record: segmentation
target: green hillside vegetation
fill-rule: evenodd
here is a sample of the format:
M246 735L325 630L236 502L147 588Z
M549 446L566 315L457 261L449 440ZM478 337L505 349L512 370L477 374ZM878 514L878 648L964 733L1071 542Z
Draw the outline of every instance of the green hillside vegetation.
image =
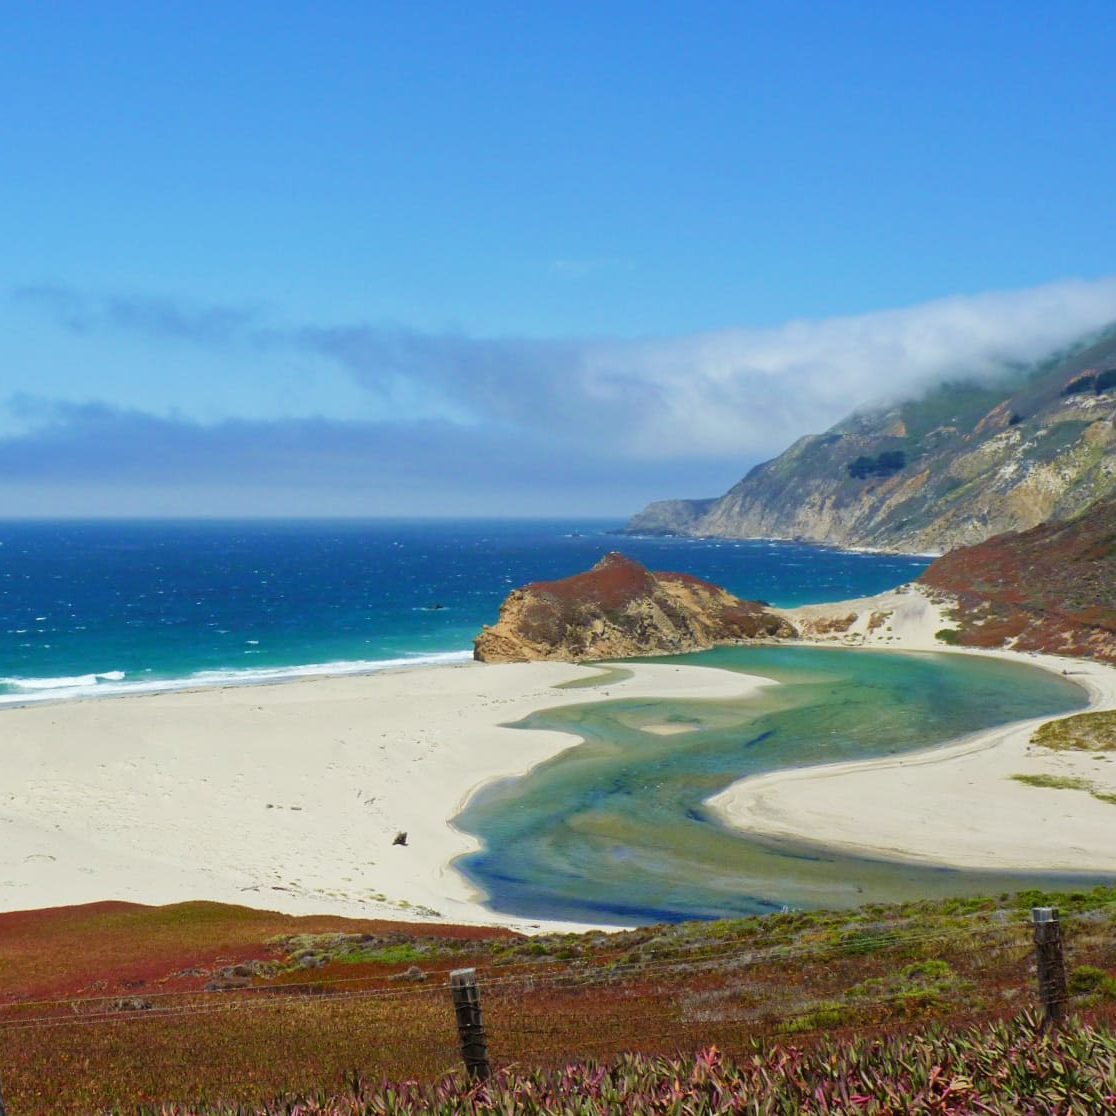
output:
M160 1104L184 1104L171 1112L363 1113L508 1111L573 1112L610 1110L564 1107L552 1075L577 1062L598 1082L631 1076L633 1096L658 1097L660 1071L669 1064L690 1083L714 1045L725 1059L719 1103L726 1105L741 1081L755 1091L758 1112L803 1112L794 1081L782 1081L780 1066L839 1066L827 1088L853 1087L852 1066L864 1063L863 1092L882 1106L862 1111L895 1112L895 1092L929 1087L930 1051L959 1068L972 1051L965 1074L1000 1098L1032 1085L1064 1090L1070 1077L1108 1088L1103 1055L1116 1014L1116 887L1052 896L1038 893L827 912L790 912L758 918L525 938L497 930L300 919L210 904L147 908L116 904L0 919L0 1078L11 1114L161 1111ZM1092 1030L1073 1032L1061 1062L1037 1056L1030 1012L1036 1004L1029 908L1054 904L1063 911L1074 1012ZM493 1063L511 1072L489 1099L505 1108L468 1107L489 1101L463 1087L447 973L465 966L477 969ZM1008 1049L1019 1063L996 1084L987 1068ZM645 1107L633 1111L734 1111L730 1108ZM382 1081L415 1082L383 1092ZM1058 1064L1078 1067L1067 1078Z
M907 401L900 406L899 413L914 448L923 450L928 437L933 435L933 441L938 442L952 433L970 434L983 417L1004 400L1005 395L1027 383L1027 374L1022 370L1016 369L1005 382L994 387L986 387L975 383L953 381L934 387L918 399Z
M881 452L878 456L872 457L861 455L846 467L848 474L855 479L864 479L870 476L889 476L903 469L906 464L906 453L901 450Z

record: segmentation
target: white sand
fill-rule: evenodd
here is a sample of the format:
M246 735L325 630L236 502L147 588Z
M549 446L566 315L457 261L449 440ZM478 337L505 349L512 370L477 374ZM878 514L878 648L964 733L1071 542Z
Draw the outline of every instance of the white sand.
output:
M600 672L562 663L501 666L464 664L284 683L0 709L0 911L113 899L158 903L203 898L289 912L508 924L528 930L541 924L492 914L450 862L476 844L449 824L473 790L493 779L518 775L572 745L569 734L502 728L535 710L611 697L741 697L769 681L714 669L656 664L631 665L632 678L571 690L552 689L558 683ZM1080 791L1039 789L1013 782L1012 773L1077 775L1116 792L1116 759L1054 752L1028 746L1035 723L1011 725L927 752L888 759L785 772L740 781L712 801L728 822L748 832L802 838L863 852L965 866L1016 869L1116 870L1116 807ZM830 643L942 651L933 634L949 623L921 592L913 590L792 612L797 623L855 615L850 629L829 635ZM1116 708L1116 670L1084 661L987 651L1067 672L1089 688L1094 708ZM687 726L664 721L649 731L685 731ZM408 833L406 848L391 844L398 829Z
M285 683L78 701L0 710L0 910L28 909L108 899L161 903L203 898L289 912L524 925L488 912L450 862L477 844L449 824L473 789L494 778L515 776L572 745L569 734L501 728L538 709L617 697L739 697L768 682L721 670L640 663L627 680L565 691L551 686L601 672L556 662L519 665L462 664ZM399 829L408 833L406 848L391 844Z
M804 839L859 853L976 868L1116 872L1116 806L1080 790L1037 788L1012 780L1014 774L1067 776L1088 779L1100 792L1116 793L1116 753L1098 754L1058 752L1030 745L1031 735L1047 717L993 729L946 746L886 759L844 763L775 773L741 780L708 802L727 823L746 833ZM858 617L847 633L833 634L826 642L909 650L948 650L934 640L934 632L950 625L938 607L916 589L863 600L796 610L786 614L800 622L854 614ZM1116 669L1088 661L1006 651L964 651L968 654L995 655L1065 673L1088 690L1092 710L1116 708ZM890 613L884 624L868 632L871 614Z

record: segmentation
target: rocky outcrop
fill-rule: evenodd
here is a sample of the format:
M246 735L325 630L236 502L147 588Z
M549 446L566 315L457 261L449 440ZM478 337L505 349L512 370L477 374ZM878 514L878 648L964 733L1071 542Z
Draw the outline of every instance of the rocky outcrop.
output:
M997 388L959 382L940 387L919 400L875 412L855 415L823 434L804 437L777 458L756 467L724 496L711 500L674 500L654 503L630 521L626 532L737 538L756 537L810 540L836 545L914 552L939 552L979 542L1001 532L1026 530L1053 517L1069 518L1116 489L1116 332L1074 353L1010 375Z
M975 546L959 549L935 561L919 579L922 586L953 598L954 631L945 633L950 642L972 647L1007 647L1116 661L1116 496L1096 502L1087 512L1067 521L1048 523L1026 532L1002 534Z
M787 638L796 635L793 626L758 602L742 601L723 589L685 573L654 573L618 552L610 553L588 572L558 581L534 583L512 592L502 605L498 623L484 628L475 641L474 658L488 662L514 662L540 660L580 661L682 653L759 639Z

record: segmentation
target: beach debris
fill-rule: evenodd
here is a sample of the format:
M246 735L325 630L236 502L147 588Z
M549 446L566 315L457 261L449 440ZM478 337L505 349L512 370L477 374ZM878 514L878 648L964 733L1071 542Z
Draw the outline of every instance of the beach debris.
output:
M398 846L406 846L408 837L407 831L398 831L393 840L392 844Z

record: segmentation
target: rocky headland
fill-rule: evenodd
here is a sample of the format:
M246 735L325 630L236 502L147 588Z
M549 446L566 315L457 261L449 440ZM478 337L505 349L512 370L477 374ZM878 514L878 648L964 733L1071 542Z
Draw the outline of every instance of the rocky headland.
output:
M683 573L652 572L619 552L610 553L588 572L557 581L532 583L511 593L502 606L497 624L485 627L475 641L474 658L487 662L518 662L540 660L580 661L682 653L761 639L793 638L797 633L789 622L759 602L741 600L716 585Z
M757 466L721 498L656 502L634 517L626 529L629 534L669 534L709 537L798 539L848 547L866 547L903 552L942 552L980 542L1004 531L1025 531L1049 519L1072 517L1116 489L1116 331L1029 368L1006 369L993 381L985 374L943 385L916 400L852 415L824 433L803 437L778 457Z

